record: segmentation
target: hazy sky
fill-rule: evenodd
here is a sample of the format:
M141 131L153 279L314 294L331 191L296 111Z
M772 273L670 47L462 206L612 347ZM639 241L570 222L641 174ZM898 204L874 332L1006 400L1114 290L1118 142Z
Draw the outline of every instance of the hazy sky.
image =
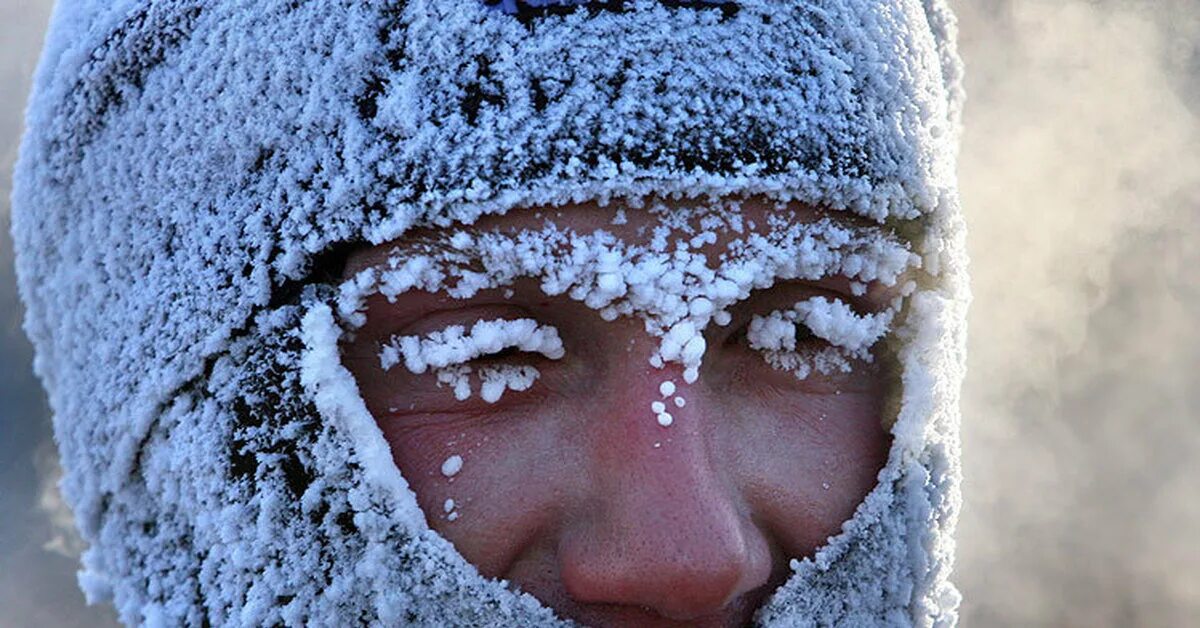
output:
M968 103L961 172L974 274L968 383L964 391L964 467L967 474L956 579L964 593L964 626L1179 626L1200 614L1200 490L1200 330L1195 323L1200 299L1200 128L1194 103L1200 103L1200 5L1193 0L959 0L963 52L968 64ZM30 349L20 333L7 227L10 178L23 104L50 4L49 0L0 0L0 433L0 625L91 626L113 622L111 609L85 607L74 581L76 542L61 530L62 514L51 490L55 465L43 397L29 371Z
M61 504L43 502L57 497L52 488L56 465L44 397L30 370L31 350L20 329L20 315L12 268L12 246L8 228L12 164L15 158L23 108L51 4L50 0L0 0L0 627L35 626L54 627L117 625L111 607L87 608L74 579L77 561L71 550L78 551L72 538L54 529L50 512L63 524Z
M1134 2L993 0L960 3L970 99L960 173L968 220L975 301L971 312L969 373L964 395L964 459L966 503L960 525L958 581L965 594L967 625L1173 626L1200 616L1200 491L1200 330L1196 325L1200 294L1200 125L1196 124L1200 77L1200 5L1193 0Z

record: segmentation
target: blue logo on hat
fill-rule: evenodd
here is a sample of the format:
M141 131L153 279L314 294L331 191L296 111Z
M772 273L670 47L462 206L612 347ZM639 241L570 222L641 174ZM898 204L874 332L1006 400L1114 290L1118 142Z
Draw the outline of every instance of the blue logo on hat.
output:
M553 14L566 14L582 6L594 9L615 12L624 12L626 0L482 0L487 6L496 8L507 14L530 17ZM737 4L731 0L659 0L660 3L673 8L719 8L726 11L732 9L736 11Z

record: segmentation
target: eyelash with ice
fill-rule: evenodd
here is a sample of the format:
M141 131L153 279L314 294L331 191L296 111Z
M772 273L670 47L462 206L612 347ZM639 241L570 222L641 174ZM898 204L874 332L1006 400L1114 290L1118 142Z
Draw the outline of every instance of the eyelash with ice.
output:
M439 385L449 385L457 400L467 400L472 394L470 375L476 370L468 363L483 358L515 351L539 354L551 360L559 360L565 353L557 329L530 319L498 319L476 321L468 332L463 325L453 325L425 335L395 336L381 346L379 356L381 368L386 371L401 363L413 374L422 374L432 369ZM540 376L540 371L534 366L489 365L478 367L481 399L489 403L497 402L506 390L522 391L528 389Z
M791 372L801 381L814 372L824 375L851 372L852 360L872 361L870 348L889 331L895 310L887 310L879 313L859 315L844 301L817 296L797 303L790 310L778 310L763 316L757 315L753 317L746 332L746 340L751 348L761 352L767 363L775 369ZM817 350L798 348L799 334L802 329L830 344Z

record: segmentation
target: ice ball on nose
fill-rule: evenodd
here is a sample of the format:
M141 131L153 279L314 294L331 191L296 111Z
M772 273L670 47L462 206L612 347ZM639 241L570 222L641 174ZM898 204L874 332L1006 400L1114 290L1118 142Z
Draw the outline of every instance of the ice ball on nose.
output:
M699 364L706 348L706 342L703 336L699 335L695 335L685 344L681 352L681 361L690 368Z
M663 360L668 361L680 360L685 347L697 336L697 330L695 324L688 319L674 324L664 336L660 346L660 353Z

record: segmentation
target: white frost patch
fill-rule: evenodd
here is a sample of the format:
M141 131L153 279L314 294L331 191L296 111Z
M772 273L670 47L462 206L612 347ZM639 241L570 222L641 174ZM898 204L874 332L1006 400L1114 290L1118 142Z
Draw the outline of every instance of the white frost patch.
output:
M459 513L456 509L457 504L453 498L447 498L443 504L443 511L445 514L447 520L453 522L459 518Z
M364 478L397 500L398 508L395 515L410 526L418 525L422 515L413 493L395 465L391 449L363 400L354 377L343 365L338 355L338 341L340 329L335 322L331 308L324 304L317 304L301 319L301 333L305 347L301 355L300 373L301 383L324 418L337 421L354 440Z
M464 231L457 231L450 237L450 245L457 249L468 249L473 243L473 239L469 233Z
M489 403L494 403L498 401L505 390L522 391L529 389L540 376L540 372L535 367L524 365L501 365L503 366L487 367L480 369L481 388L480 393L483 400Z
M450 456L445 459L441 466L441 473L446 477L453 477L459 473L463 466L463 458L459 455L455 454Z
M770 232L741 232L740 204L732 199L699 206L667 207L658 203L645 209L659 217L649 244L629 243L604 230L582 234L547 222L540 228L512 231L456 232L450 249L416 245L400 251L379 268L365 270L342 286L338 310L352 327L362 324L365 297L378 292L390 300L409 290L443 291L456 298L470 298L482 290L506 288L521 277L539 278L543 294L564 295L597 311L605 321L631 316L642 319L646 332L660 341L648 360L657 369L674 362L683 366L683 382L695 383L708 347L703 332L710 323L725 326L733 320L728 309L756 291L786 280L812 280L841 275L863 284L874 281L893 286L904 271L921 263L907 245L877 228L853 227L828 218L807 222L780 208L770 219ZM556 331L530 320L513 321L482 321L468 331L456 326L424 337L398 336L380 348L380 363L386 369L402 361L415 374L465 364L474 358L512 346L557 360L563 350ZM461 399L471 396L470 372L459 369L438 375ZM505 375L489 386L489 396L524 385L531 372ZM718 258L711 258L694 245L714 242L719 234L731 237ZM823 323L831 335L846 335L833 311ZM698 232L692 220L699 214L707 227ZM816 326L823 311L811 309Z
M747 340L751 348L762 351L766 360L775 368L795 373L797 379L804 379L815 371L822 374L850 371L851 360L872 361L871 347L888 332L899 303L882 312L860 315L843 301L818 296L796 303L791 310L778 310L765 315L754 315L747 332ZM830 346L818 349L800 347L798 334L802 329L827 342Z
M659 413L656 418L660 426L665 427L669 427L673 422L673 417L671 414L664 411Z
M840 300L815 297L796 304L794 310L813 334L861 358L868 349L887 333L895 312L889 309L879 313L859 315L847 304Z
M528 319L507 320L497 319L476 322L468 333L463 326L454 325L424 336L395 336L381 347L379 355L381 369L388 370L402 361L410 373L421 374L432 368L439 384L449 386L457 400L466 400L472 395L471 376L475 370L469 364L472 360L513 348L526 353L539 354L554 361L566 354L556 328ZM536 367L525 365L499 365L479 367L480 395L488 403L496 403L506 390L525 391L541 376Z
M461 365L454 365L436 370L435 373L439 385L446 385L450 387L456 399L463 402L471 396L470 375L472 370L469 366Z
M552 360L560 359L565 353L556 328L541 324L531 319L514 320L498 319L477 321L468 333L461 325L453 325L425 336L396 336L382 346L379 356L381 368L388 370L402 359L410 372L417 374L423 373L430 367L437 369L467 363L477 358L497 353L509 348L515 348L523 352L540 354Z
M660 394L665 398L670 396L674 394L676 390L676 386L673 381L664 381L660 384L659 389Z

